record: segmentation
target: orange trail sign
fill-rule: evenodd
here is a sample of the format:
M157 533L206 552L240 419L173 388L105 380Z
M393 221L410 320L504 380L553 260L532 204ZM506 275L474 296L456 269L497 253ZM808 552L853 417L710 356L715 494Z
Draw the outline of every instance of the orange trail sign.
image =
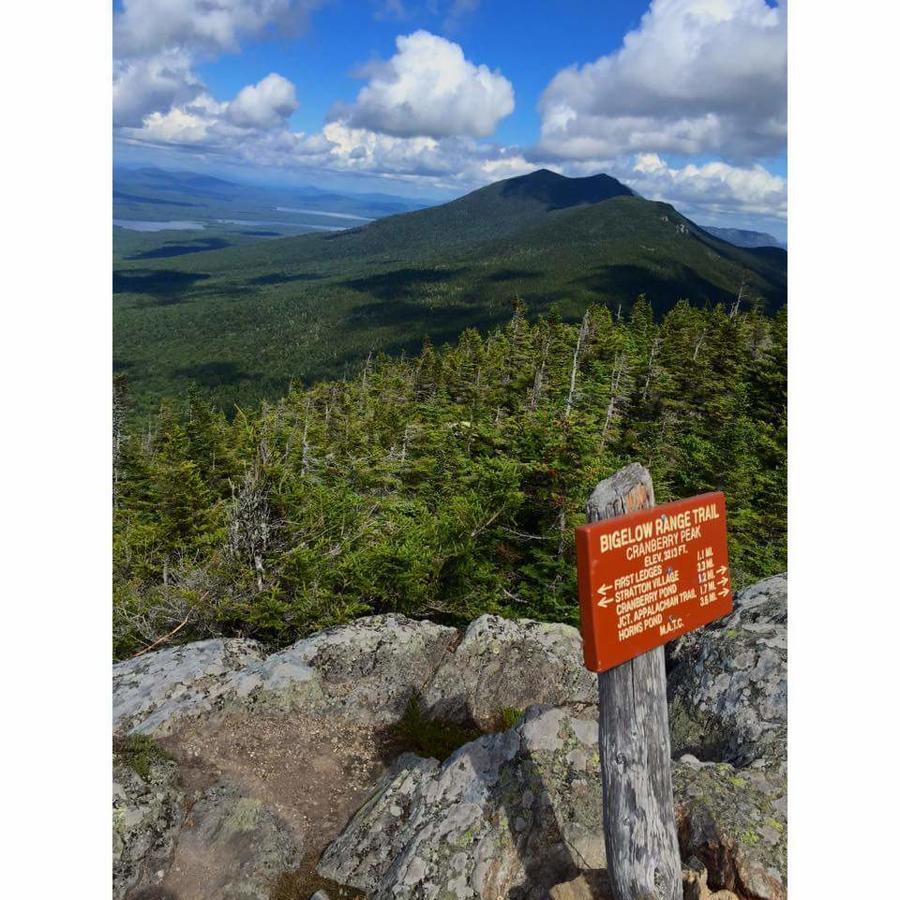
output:
M723 493L709 493L575 528L581 625L586 668L600 673L732 612L732 597L727 548L725 498Z

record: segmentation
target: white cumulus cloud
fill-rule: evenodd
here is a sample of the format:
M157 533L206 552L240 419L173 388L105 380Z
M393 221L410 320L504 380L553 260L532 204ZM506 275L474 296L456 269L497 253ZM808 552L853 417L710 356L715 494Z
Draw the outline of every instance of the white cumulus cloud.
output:
M671 203L689 215L719 216L723 214L736 213L746 216L764 216L784 221L787 210L787 192L785 179L770 172L758 164L746 167L733 166L721 161L713 161L702 164L687 164L681 167L672 167L656 154L639 154L635 159L630 172L624 170L621 176L635 189L646 197Z
M229 120L240 127L248 128L267 129L284 124L288 118L299 106L294 86L290 81L275 73L271 73L255 85L249 85L243 88L228 106L227 115Z
M310 12L327 0L123 0L122 7L114 16L114 125L138 128L145 117L154 113L164 115L197 97L205 88L193 69L198 61L215 58L225 52L238 52L241 38L257 37L275 30L284 31L303 26ZM248 126L259 113L250 108L259 105L249 98L238 105L236 115L240 116L243 107ZM252 127L272 127L268 123Z
M257 36L269 28L291 29L303 24L309 12L322 5L323 0L123 0L121 10L116 14L114 28L114 45L116 56L147 55L175 47L201 52L237 51L241 37Z
M589 64L565 68L554 77L541 98L541 150L560 159L584 159L639 152L713 153L738 162L783 153L786 133L786 9L782 2L773 8L763 0L654 0L637 29L627 34L620 49Z
M514 92L511 83L498 72L467 60L460 45L422 30L396 38L397 53L387 62L371 64L360 71L368 80L353 105L336 107L332 116L350 126L397 137L425 137L438 138L454 136L486 137L494 131L498 122L514 110Z
M167 110L174 105L189 102L203 90L203 86L192 70L192 62L188 54L178 49L169 49L144 58L135 58L115 63L114 69L113 96L114 124L118 126L139 126L146 115L161 110Z
M198 61L238 50L241 40L287 26L327 0L125 0L116 17L116 58L114 64L114 113L117 139L260 166L378 176L458 193L546 166L573 177L606 171L650 199L668 201L700 223L783 223L786 213L786 181L759 163L783 152L785 124L784 6L771 7L763 0L654 0L637 29L624 37L622 48L587 65L563 69L550 82L541 99L542 134L537 146L522 149L485 140L515 107L513 87L501 73L467 59L461 45L423 30L397 37L394 57L360 69L365 82L353 103L336 106L323 126L310 133L291 129L288 119L299 106L295 84L275 73L241 89L231 100L214 98L194 70ZM452 12L473 8L472 0L444 4Z
M347 125L338 121L328 123L323 130L323 136L332 144L328 167L336 171L351 171L385 175L406 180L427 180L440 187L476 187L495 180L529 172L535 167L516 149L478 141L465 136L436 139L429 137L397 137Z

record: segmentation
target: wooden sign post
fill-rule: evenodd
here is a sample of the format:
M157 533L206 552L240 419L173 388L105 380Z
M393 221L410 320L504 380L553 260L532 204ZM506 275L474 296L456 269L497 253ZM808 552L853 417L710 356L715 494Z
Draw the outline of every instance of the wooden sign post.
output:
M601 772L604 800L603 818L609 880L616 900L682 900L683 896L671 777L671 756L663 643L731 611L731 596L725 542L724 498L719 493L656 508L652 480L646 468L633 463L597 485L586 504L589 523L602 523L575 529L586 666L598 672Z

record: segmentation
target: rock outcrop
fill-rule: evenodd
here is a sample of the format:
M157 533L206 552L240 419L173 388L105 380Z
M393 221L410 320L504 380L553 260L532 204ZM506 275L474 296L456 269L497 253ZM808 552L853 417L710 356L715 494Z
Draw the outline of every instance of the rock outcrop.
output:
M113 725L117 732L159 733L168 729L173 722L184 716L198 715L212 711L220 698L231 692L229 677L252 663L262 660L261 649L256 642L239 639L213 639L156 651L113 665Z
M160 882L160 896L200 900L268 900L273 882L279 874L295 865L299 857L298 849L285 826L272 811L256 798L244 796L231 785L214 785L193 800L187 812L168 868Z
M450 652L458 634L456 630L427 621L416 621L397 613L362 618L348 625L335 627L309 637L248 667L230 679L230 688L237 697L269 706L288 707L300 705L307 711L314 710L348 716L363 722L386 724L398 720L412 696L421 692Z
M117 759L114 771L114 883L116 900L169 896L266 898L274 878L298 865L371 898L569 898L603 896L605 857L596 716L596 678L583 667L579 633L569 626L481 616L462 634L455 629L393 614L369 617L316 634L269 656L253 640L217 639L165 649L114 666L114 719L117 732L161 740L179 762L153 756L136 770ZM677 640L668 650L674 786L686 899L712 900L780 900L785 897L786 579L779 575L736 594L733 615ZM426 717L480 726L486 733L439 763L380 746L413 697ZM494 732L508 709L528 710L513 728ZM342 804L334 805L333 777L347 779ZM305 797L302 810L293 795L319 791L323 796ZM355 765L353 756L367 755L366 765Z
M151 760L142 775L116 755L113 770L113 900L122 900L130 888L139 883L161 879L169 864L177 832L183 819L183 794L178 784L177 771L174 761L163 759Z
M542 623L525 619L513 621L486 614L471 623L457 649L444 661L424 690L423 706L430 715L437 719L461 722L471 720L484 727L489 726L503 707L523 709L534 703L571 707L576 710L596 707L597 697L596 677L584 668L580 634L575 628L564 624Z
M787 850L786 831L786 783L781 773L759 769L736 769L728 763L701 763L693 757L686 756L673 766L673 788L676 804L676 815L682 859L699 859L707 871L709 888L730 890L740 897L756 900L781 900L786 897Z
M532 707L516 728L483 737L461 748L443 764L410 756L402 757L341 835L325 852L319 866L320 874L363 891L372 900L392 898L545 898L554 886L605 867L597 723L556 708ZM784 814L775 802L783 793L783 785L771 784L761 771L753 783L728 764L707 765L690 758L673 765L682 857L702 860L710 890L730 890L752 900L781 900L785 895Z
M690 753L702 759L727 761L742 767L750 764L784 766L786 759L787 713L787 576L780 575L765 580L735 594L733 613L674 642L669 655L668 685L673 754Z
M392 614L368 617L314 635L266 657L256 642L239 639L219 639L197 642L163 650L114 665L113 674L114 725L117 731L166 735L183 719L254 706L286 710L293 708L350 715L362 721L389 723L399 718L413 693L419 693L447 655L458 634L455 629Z
M364 891L370 898L503 897L546 897L550 887L584 869L605 865L602 832L596 722L571 718L561 709L533 707L518 726L505 732L487 735L461 748L443 764L409 755L401 758L370 800L326 852L319 867L320 874Z

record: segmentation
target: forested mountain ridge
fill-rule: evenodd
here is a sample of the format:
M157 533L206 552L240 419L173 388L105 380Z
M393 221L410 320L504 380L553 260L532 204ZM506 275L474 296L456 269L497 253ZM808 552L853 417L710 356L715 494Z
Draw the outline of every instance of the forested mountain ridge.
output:
M530 320L520 304L505 324L484 335L471 328L444 350L428 342L411 358L370 357L355 376L296 388L277 401L228 419L197 390L186 400L168 400L151 420L128 426L125 382L118 380L115 446L114 625L117 654L128 654L178 627L183 640L217 634L254 636L276 645L368 612L398 611L454 624L486 612L572 623L578 619L572 534L591 486L626 462L641 460L653 473L659 502L719 488L727 493L732 571L738 585L786 568L786 315L718 306L704 311L681 301L658 321L643 297L626 318L594 304L579 323L568 324L555 315Z
M569 179L544 170L490 185L445 205L384 218L370 224L338 232L269 240L170 259L122 261L115 270L115 365L128 376L138 412L149 412L163 395L183 394L192 383L201 386L225 410L281 395L292 381L340 377L360 366L371 353L415 353L427 335L436 344L454 340L467 328L491 329L508 318L512 298L522 298L534 312L554 313L575 322L592 303L627 313L637 294L645 294L658 316L683 297L700 306L737 300L775 310L786 301L786 254L778 249L747 250L717 239L666 204L645 200L609 176Z
M704 230L716 237L740 247L752 248L763 247L774 247L785 249L783 241L768 233L744 229L708 226L710 225L703 225Z

